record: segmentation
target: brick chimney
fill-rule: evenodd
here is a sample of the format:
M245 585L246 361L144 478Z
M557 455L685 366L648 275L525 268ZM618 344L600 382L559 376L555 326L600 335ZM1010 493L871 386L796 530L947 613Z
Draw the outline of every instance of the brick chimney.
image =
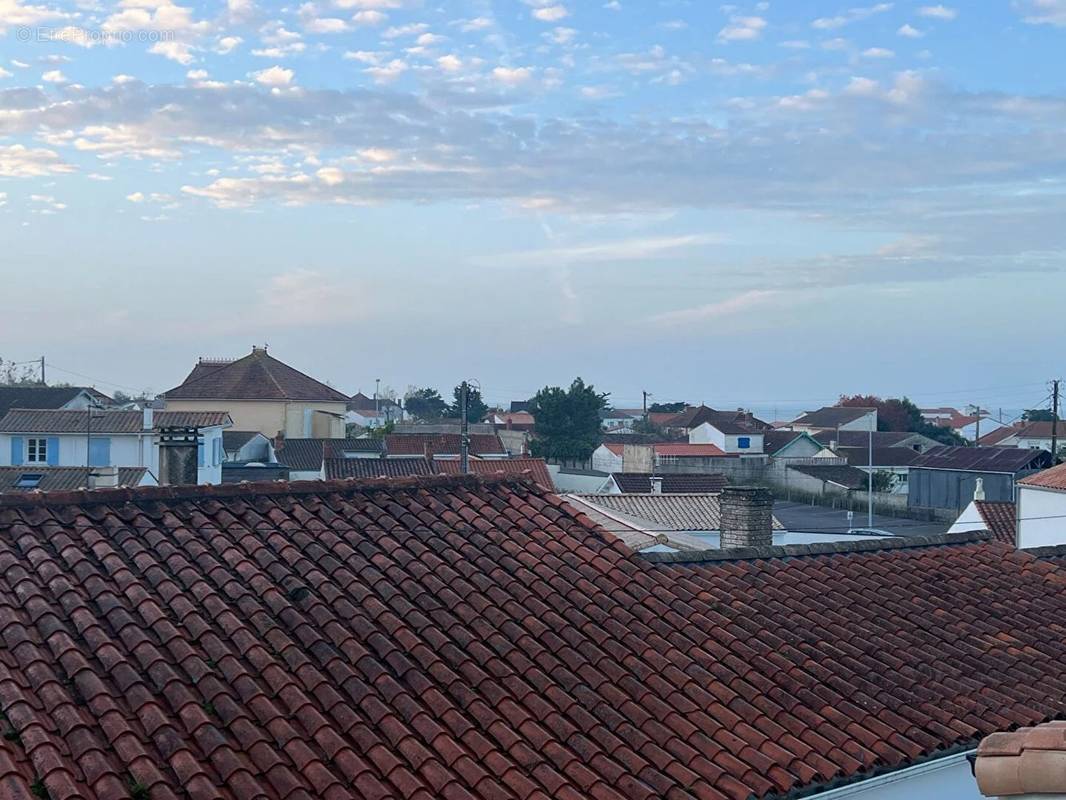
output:
M742 487L726 486L720 494L721 526L721 549L729 549L747 547L762 547L772 545L772 520L773 496L768 489L761 487Z
M159 485L185 485L198 483L198 458L199 432L197 428L176 427L160 428L159 443Z

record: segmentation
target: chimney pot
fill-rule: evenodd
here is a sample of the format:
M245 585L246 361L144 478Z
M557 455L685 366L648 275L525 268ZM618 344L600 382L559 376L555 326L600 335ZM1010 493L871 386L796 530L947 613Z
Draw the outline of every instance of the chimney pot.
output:
M651 494L662 494L663 477L654 476L650 478L651 488Z
M985 501L985 493L983 483L983 478L978 477L976 480L974 495L973 499L976 501Z
M772 526L773 496L768 489L761 487L742 487L726 486L720 494L721 529L720 534L722 550L746 547L763 547L773 545Z

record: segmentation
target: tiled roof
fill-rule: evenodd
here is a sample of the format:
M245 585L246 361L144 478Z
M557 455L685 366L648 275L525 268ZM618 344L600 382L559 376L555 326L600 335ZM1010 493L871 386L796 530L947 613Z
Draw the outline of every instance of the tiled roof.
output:
M433 455L458 455L460 448L460 434L448 434L394 433L385 436L385 448L388 455L424 455L428 452ZM507 452L496 434L469 434L469 453L476 455L498 455Z
M327 458L343 458L345 452L381 453L383 445L380 438L343 439L286 438L277 440L275 447L277 460L287 465L295 471L312 471L321 469L323 460Z
M981 436L978 441L983 446L993 446L997 445L1004 440L1013 436L1016 436L1021 428L1018 426L1004 426Z
M726 476L720 473L698 474L679 474L668 473L654 476L662 479L662 493L709 493L720 492L729 482ZM634 494L651 493L651 473L619 473L611 475L621 492Z
M831 430L815 431L809 435L816 440L826 446L835 441L839 447L868 447L870 432L865 431ZM873 443L875 448L882 447L898 447L909 440L914 439L926 439L927 437L911 432L883 431L874 431L873 436Z
M911 465L922 455L918 452L907 447L890 446L886 447L875 446L873 450L873 467L907 467ZM859 447L838 447L836 451L838 455L845 457L851 466L870 466L870 453L868 447L861 446Z
M689 407L663 423L671 427L693 429L707 422L726 434L739 434L757 432L770 428L769 424L762 421L743 411L721 411L705 406Z
M975 505L987 527L997 541L1013 546L1016 546L1016 506L1014 502L992 501L975 501Z
M720 529L721 523L719 493L689 493L685 494L576 494L572 496L611 512L619 513L636 520L644 520L654 524L658 529L682 531L715 531ZM784 529L775 517L773 526L777 529Z
M1020 438L1043 438L1050 439L1052 435L1052 421L1038 421L1026 424L1014 433ZM1060 419L1056 424L1057 436L1061 445L1066 443L1066 422Z
M1021 448L995 447L981 447L941 446L932 449L918 456L911 464L912 468L944 469L985 472L1016 473L1027 469L1038 468L1050 463L1050 455L1044 451Z
M0 744L0 780L8 797L41 796L103 800L138 793L156 800L175 798L537 800L782 797L901 767L972 744L995 729L1033 724L1065 714L1066 640L1055 634L1066 615L1066 578L1059 569L994 542L965 543L783 558L660 564L643 559L568 505L527 483L450 477L379 482L335 482L147 489L0 498L0 701L7 730Z
M788 468L823 481L828 481L848 489L857 489L864 490L868 488L870 474L853 466L841 465L805 465L790 465Z
M96 395L95 391L78 387L19 386L0 386L0 418L11 408L58 409L68 403L84 391Z
M1046 469L1026 477L1022 479L1019 483L1025 485L1066 491L1066 464L1060 464L1060 465Z
M256 348L251 354L231 362L221 363L200 361L181 385L165 392L167 399L279 400L337 402L347 403L348 399L346 395L272 357L264 350Z
M832 429L839 425L851 423L877 410L873 408L834 406L832 407L824 407L816 411L808 412L794 420L792 424L816 428Z
M262 435L259 431L245 431L227 430L223 432L223 446L225 451L230 452L239 450L256 437Z
M11 409L0 421L0 433L85 433L87 425L88 410L55 410ZM155 411L153 417L153 429L164 427L194 427L201 428L227 426L232 424L229 414L223 411ZM91 431L95 433L134 434L144 431L142 411L104 410L92 410Z
M1066 795L1066 722L1056 721L1033 727L1025 727L1014 731L993 733L981 741L974 764L974 775L981 793L988 797L1003 797L1016 796L1053 798Z
M509 458L501 459L470 460L469 464L470 472L479 476L490 477L499 474L514 476L519 476L527 472L536 483L550 490L555 487L544 459L538 458ZM434 472L457 475L461 474L459 459L434 459Z
M707 457L726 456L727 454L715 445L709 444L664 443L653 445L654 453L658 456L687 457Z
M426 458L387 459L383 458L331 458L324 461L325 479L370 478L423 476L434 474L432 466Z
M42 491L67 491L85 487L88 482L87 468L67 467L39 467L31 466L0 467L0 492L22 492L36 489ZM149 470L144 467L120 467L118 474L119 486L139 486ZM32 488L17 487L20 478L27 475L42 475L41 480Z

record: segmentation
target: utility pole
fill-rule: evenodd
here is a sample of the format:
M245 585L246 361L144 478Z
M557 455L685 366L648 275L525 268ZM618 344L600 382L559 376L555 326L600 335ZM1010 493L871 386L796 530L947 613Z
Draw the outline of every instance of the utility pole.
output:
M645 426L647 426L648 420L648 405L647 401L650 394L646 391L642 391L643 399L643 419Z
M380 424L380 403L379 399L380 393L380 378L375 378L375 392L374 396L375 404L375 424Z
M45 356L42 355L40 359L40 381L42 385L47 385L46 382Z
M469 474L469 441L467 411L467 404L469 385L465 380L461 383L460 390L460 409L461 413L460 426L460 465L462 474Z
M980 448L980 432L981 408L979 404L975 405L971 404L968 408L975 417L975 446Z
M1057 443L1058 445L1057 426L1059 411L1060 385L1060 380L1056 379L1052 382L1052 433L1051 438L1052 464L1054 465L1058 463Z
M870 427L868 434L868 527L873 529L873 479L874 475L873 452L873 427Z

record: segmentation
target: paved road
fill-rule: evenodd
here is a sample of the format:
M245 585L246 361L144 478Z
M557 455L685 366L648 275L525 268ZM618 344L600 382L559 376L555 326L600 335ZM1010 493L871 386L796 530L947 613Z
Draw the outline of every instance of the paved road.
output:
M774 514L789 531L826 532L845 532L849 526L847 511L786 501L777 501L774 505ZM898 517L888 517L874 514L873 527L904 536L921 536L946 532L949 523L919 521ZM867 517L865 512L856 511L850 527L867 526Z

